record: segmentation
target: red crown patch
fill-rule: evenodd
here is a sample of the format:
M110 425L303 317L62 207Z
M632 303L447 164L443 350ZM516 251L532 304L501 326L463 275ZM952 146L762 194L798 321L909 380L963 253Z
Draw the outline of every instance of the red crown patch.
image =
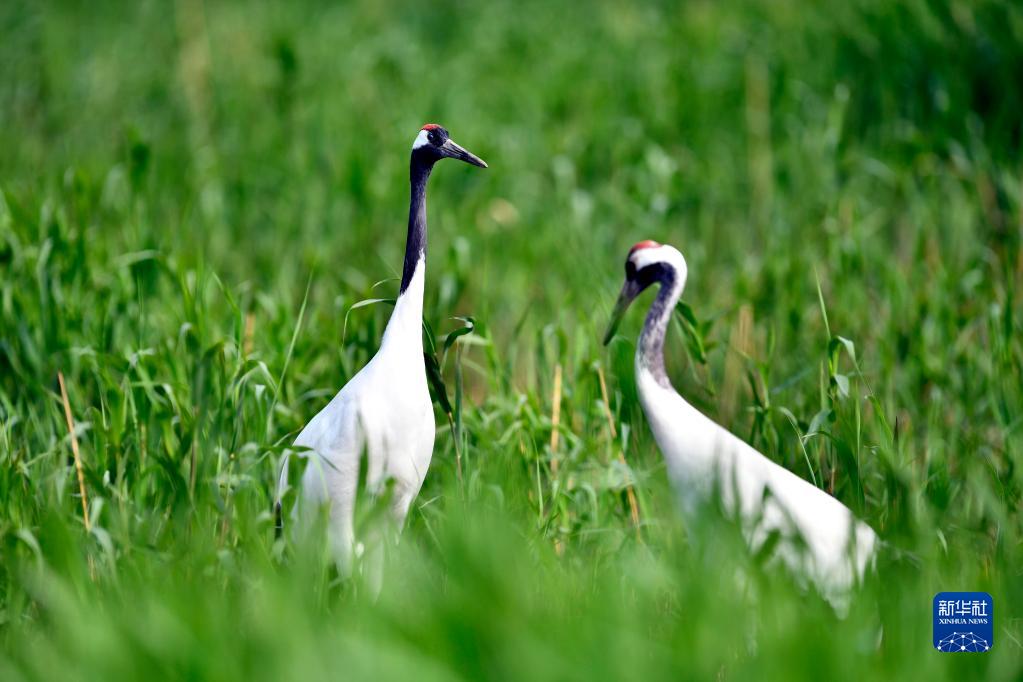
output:
M630 249L629 253L630 255L638 251L643 249L660 247L662 245L657 242L652 240L645 240L637 243Z

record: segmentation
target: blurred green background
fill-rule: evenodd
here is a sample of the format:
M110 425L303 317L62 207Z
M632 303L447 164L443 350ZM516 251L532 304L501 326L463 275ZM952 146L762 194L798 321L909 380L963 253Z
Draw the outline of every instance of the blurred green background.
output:
M8 2L0 4L0 671L3 679L828 679L1018 679L1023 673L1023 530L1021 526L1023 201L1023 6L1013 2L419 2ZM434 463L377 602L334 575L319 548L274 546L269 512L277 461L296 433L373 353L390 308L353 303L396 294L407 220L407 152L419 126L438 121L491 168L440 165L431 182L426 319L439 337L462 325L451 317L472 315L478 325L442 358L455 428L439 410ZM713 514L682 527L659 455L637 405L630 361L642 314L636 309L609 350L598 344L630 244L648 237L677 245L688 259L687 307L667 345L674 385L710 416L850 506L888 541L877 577L863 588L846 619L744 549L736 531ZM930 648L931 597L940 590L988 590L995 599L995 648L989 655L947 656ZM66 375L91 519L86 527L56 373ZM462 447L464 477L456 476L453 429Z

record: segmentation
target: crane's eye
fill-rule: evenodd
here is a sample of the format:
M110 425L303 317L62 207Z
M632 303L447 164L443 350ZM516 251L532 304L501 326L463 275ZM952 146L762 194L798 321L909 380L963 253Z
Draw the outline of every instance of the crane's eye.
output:
M428 137L431 142L432 143L436 144L437 142L437 134L435 130L431 130L428 134Z

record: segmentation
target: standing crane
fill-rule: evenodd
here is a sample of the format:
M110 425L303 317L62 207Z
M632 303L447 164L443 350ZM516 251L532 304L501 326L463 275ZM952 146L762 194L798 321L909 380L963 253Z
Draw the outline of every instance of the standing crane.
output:
M424 362L422 323L427 237L426 185L436 162L448 157L486 169L487 163L454 142L445 128L436 124L425 124L418 133L412 147L410 163L410 200L407 237L400 291L377 353L303 429L294 442L310 460L302 477L296 518L308 524L313 511L327 507L328 546L343 573L349 573L354 546L354 512L361 465L367 491L372 498L389 486L389 517L399 530L430 466L435 436L435 423ZM288 457L284 457L275 506L278 535L282 529L281 497L288 487ZM381 538L369 538L378 565L370 567L373 591L379 591Z
M640 401L686 515L715 498L720 499L726 513L739 521L748 544L756 550L775 534L779 539L773 554L799 578L809 577L838 611L844 611L850 589L861 579L874 558L879 541L873 530L855 518L849 509L832 496L774 462L700 412L674 390L665 371L663 352L665 336L671 317L687 280L687 263L678 249L649 240L633 245L626 261L625 280L603 343L608 345L630 303L651 284L660 287L646 317L635 354L635 374Z

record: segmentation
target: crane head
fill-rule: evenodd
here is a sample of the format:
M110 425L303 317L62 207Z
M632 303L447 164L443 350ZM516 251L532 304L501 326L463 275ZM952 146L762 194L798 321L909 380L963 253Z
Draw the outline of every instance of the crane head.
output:
M488 168L486 162L454 142L445 128L437 124L428 123L421 128L413 144L412 151L413 158L417 158L430 165L443 158L454 158L479 167Z
M687 266L684 258L680 252L672 246L664 245L652 240L644 240L636 244L630 249L625 266L625 280L603 340L604 346L610 342L631 302L653 283L663 284L672 281L683 284L687 274Z

